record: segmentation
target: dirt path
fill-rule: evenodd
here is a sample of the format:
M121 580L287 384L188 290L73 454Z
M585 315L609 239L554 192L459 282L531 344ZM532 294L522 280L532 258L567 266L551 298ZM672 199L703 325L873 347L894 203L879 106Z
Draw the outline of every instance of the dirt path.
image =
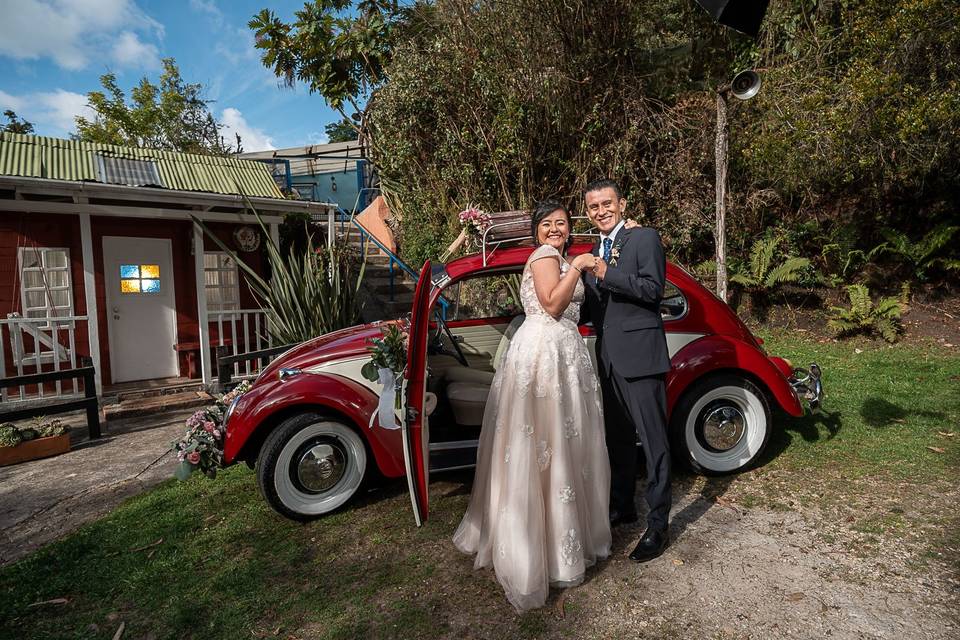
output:
M626 557L642 531L637 525L616 530L613 557L591 572L585 585L563 592L553 590L546 609L518 617L506 603L491 571L474 571L471 559L458 553L445 539L424 553L437 553L439 566L432 581L411 596L436 600L434 613L447 638L537 637L542 638L703 638L721 639L812 638L871 639L902 638L940 640L960 637L960 582L956 573L956 548L937 556L938 534L943 534L942 507L957 503L960 493L954 488L921 497L930 513L931 531L902 531L888 536L862 533L845 521L836 522L819 508L773 509L767 506L743 507L738 488L751 482L744 479L728 481L718 491L715 480L687 477L675 482L675 505L670 526L674 541L664 556L641 566ZM457 483L434 483L435 495L456 495L463 490ZM292 635L310 638L309 629Z
M54 457L0 468L0 565L7 564L109 512L127 498L171 477L175 459L170 455L157 461L183 429L184 421L190 412L177 412L120 420L107 425L106 436L96 441L81 441L70 452Z

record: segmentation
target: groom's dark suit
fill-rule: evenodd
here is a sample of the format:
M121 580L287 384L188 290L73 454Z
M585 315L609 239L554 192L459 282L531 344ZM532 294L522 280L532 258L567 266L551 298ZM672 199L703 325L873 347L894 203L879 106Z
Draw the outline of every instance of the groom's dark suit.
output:
M666 431L665 373L671 368L660 310L665 283L665 257L658 233L653 228L637 227L631 230L621 226L614 239L610 258L603 281L588 272L584 274L589 314L597 334L596 351L604 404L606 439L611 465L611 510L625 515L635 512L634 500L636 477L636 437L640 437L646 460L648 485L646 495L649 508L648 528L666 530L671 503L669 444ZM599 241L593 251L594 255L602 255Z

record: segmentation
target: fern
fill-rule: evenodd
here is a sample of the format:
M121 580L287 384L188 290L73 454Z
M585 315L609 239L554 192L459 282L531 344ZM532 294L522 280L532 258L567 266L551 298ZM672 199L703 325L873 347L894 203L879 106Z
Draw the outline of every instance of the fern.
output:
M799 281L811 265L810 260L802 257L789 257L783 263L769 271L764 281L766 288L771 289L780 284Z
M770 267L776 249L780 241L779 237L773 237L766 239L761 239L754 242L751 253L750 265L754 279L758 281L763 280Z
M887 241L887 248L894 253L898 254L912 270L916 278L920 280L925 280L929 269L938 265L947 270L955 270L960 269L960 261L943 256L938 256L945 248L950 247L953 236L960 230L960 226L941 224L934 228L919 240L913 241L904 233L885 227L882 232Z
M834 315L828 321L828 326L839 337L861 333L878 335L888 342L896 342L902 330L900 319L902 312L901 300L895 297L884 297L874 304L868 288L863 285L855 284L846 287L850 304L850 308L832 307Z
M811 269L810 259L799 257L787 257L780 265L773 266L775 253L782 240L778 235L770 238L756 240L752 246L748 265L734 262L731 266L730 282L749 290L753 294L768 294L782 284L800 281Z

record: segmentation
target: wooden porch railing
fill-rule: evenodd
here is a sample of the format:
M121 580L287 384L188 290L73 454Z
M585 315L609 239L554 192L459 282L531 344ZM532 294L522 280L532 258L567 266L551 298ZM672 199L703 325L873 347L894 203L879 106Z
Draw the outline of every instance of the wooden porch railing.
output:
M0 378L21 377L26 375L77 369L78 361L76 346L76 335L79 324L88 322L88 316L76 316L25 318L15 312L0 320ZM77 379L62 375L44 382L54 382L54 390L45 389L48 385L36 384L36 396L26 393L27 384L16 385L18 392L15 396L6 385L0 389L0 400L5 403L32 400L45 397L66 397L80 395ZM12 369L8 367L7 345ZM71 380L65 390L63 380Z

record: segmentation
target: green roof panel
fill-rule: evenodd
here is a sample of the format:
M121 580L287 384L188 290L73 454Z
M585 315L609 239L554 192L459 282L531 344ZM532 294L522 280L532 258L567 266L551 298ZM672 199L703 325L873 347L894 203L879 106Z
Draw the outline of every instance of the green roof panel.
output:
M0 132L0 175L40 178L55 180L100 182L97 170L96 155L154 162L165 187L174 190L205 192L232 195L242 194L250 197L283 198L272 176L268 164L235 158L92 143L38 136Z

